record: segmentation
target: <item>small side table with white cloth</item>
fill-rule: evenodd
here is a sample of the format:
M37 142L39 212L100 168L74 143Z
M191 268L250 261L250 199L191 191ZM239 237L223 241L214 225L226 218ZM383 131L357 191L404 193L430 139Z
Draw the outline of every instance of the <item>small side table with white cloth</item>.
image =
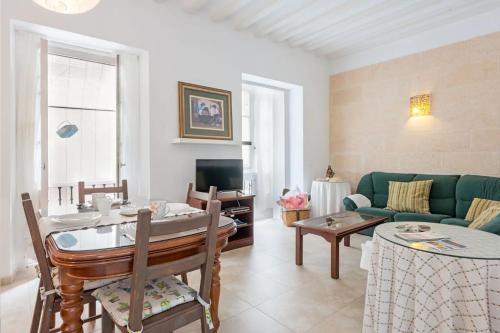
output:
M344 211L343 200L345 197L351 194L350 185L346 182L313 181L311 191L311 206L312 216L315 217L336 213Z
M399 230L395 228L399 223L386 223L376 227L373 239L373 250L370 260L366 292L363 332L500 332L500 237L494 234L462 227L435 223L411 222L408 224L421 224L431 226L431 231L447 236L453 241L467 246L467 248L441 252L437 250L418 250L410 247L410 243L394 236Z

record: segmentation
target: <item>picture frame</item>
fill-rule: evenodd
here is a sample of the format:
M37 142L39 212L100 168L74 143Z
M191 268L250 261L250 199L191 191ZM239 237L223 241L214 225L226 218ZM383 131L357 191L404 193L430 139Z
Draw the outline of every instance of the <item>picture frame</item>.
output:
M179 134L180 138L219 140L233 140L232 115L232 95L231 91L178 81L179 107Z

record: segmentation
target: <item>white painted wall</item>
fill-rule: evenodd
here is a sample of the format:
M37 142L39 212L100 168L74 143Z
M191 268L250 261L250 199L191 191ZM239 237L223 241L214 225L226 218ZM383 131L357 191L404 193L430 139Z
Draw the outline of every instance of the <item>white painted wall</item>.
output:
M9 118L9 90L8 82L10 55L9 19L14 19L31 22L107 40L143 49L149 52L150 69L151 193L152 197L165 197L171 200L181 200L186 183L195 179L195 158L240 158L239 146L174 144L170 141L178 135L177 81L184 81L231 90L233 95L234 136L240 138L241 73L249 73L302 86L304 94L304 182L307 191L313 178L322 175L329 160L329 113L328 109L329 89L329 67L326 60L240 32L230 31L223 25L217 25L186 14L169 2L159 4L151 0L105 0L94 10L83 15L65 16L44 10L29 0L1 0L1 45L2 111L0 137L1 148L0 219L2 235L9 235L9 208L4 202L15 199L9 190L10 163L5 161L14 153L9 149L12 142L13 120ZM11 255L3 256L10 249L9 240L0 239L0 250L2 262L0 266L0 277L12 272L12 263L3 264Z

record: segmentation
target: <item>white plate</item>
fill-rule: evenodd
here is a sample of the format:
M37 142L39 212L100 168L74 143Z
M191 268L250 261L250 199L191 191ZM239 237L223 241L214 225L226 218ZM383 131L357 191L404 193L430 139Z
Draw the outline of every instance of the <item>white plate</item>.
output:
M167 203L167 209L168 213L174 214L186 211L192 209L188 204L184 203Z
M55 223L66 224L70 225L73 224L77 225L78 224L96 224L102 219L102 214L95 212L87 212L89 213L84 213L68 214L56 216L51 217L51 222Z

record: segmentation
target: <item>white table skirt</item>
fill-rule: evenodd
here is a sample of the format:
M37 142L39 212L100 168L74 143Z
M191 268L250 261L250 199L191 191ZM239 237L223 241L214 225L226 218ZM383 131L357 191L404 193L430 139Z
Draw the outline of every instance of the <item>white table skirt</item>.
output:
M429 253L412 249L395 244L375 235L367 284L363 328L364 332L500 332L500 260L467 259Z
M313 181L311 191L311 210L313 216L321 216L344 211L343 200L345 197L351 194L350 185L346 182L335 182L317 181Z

